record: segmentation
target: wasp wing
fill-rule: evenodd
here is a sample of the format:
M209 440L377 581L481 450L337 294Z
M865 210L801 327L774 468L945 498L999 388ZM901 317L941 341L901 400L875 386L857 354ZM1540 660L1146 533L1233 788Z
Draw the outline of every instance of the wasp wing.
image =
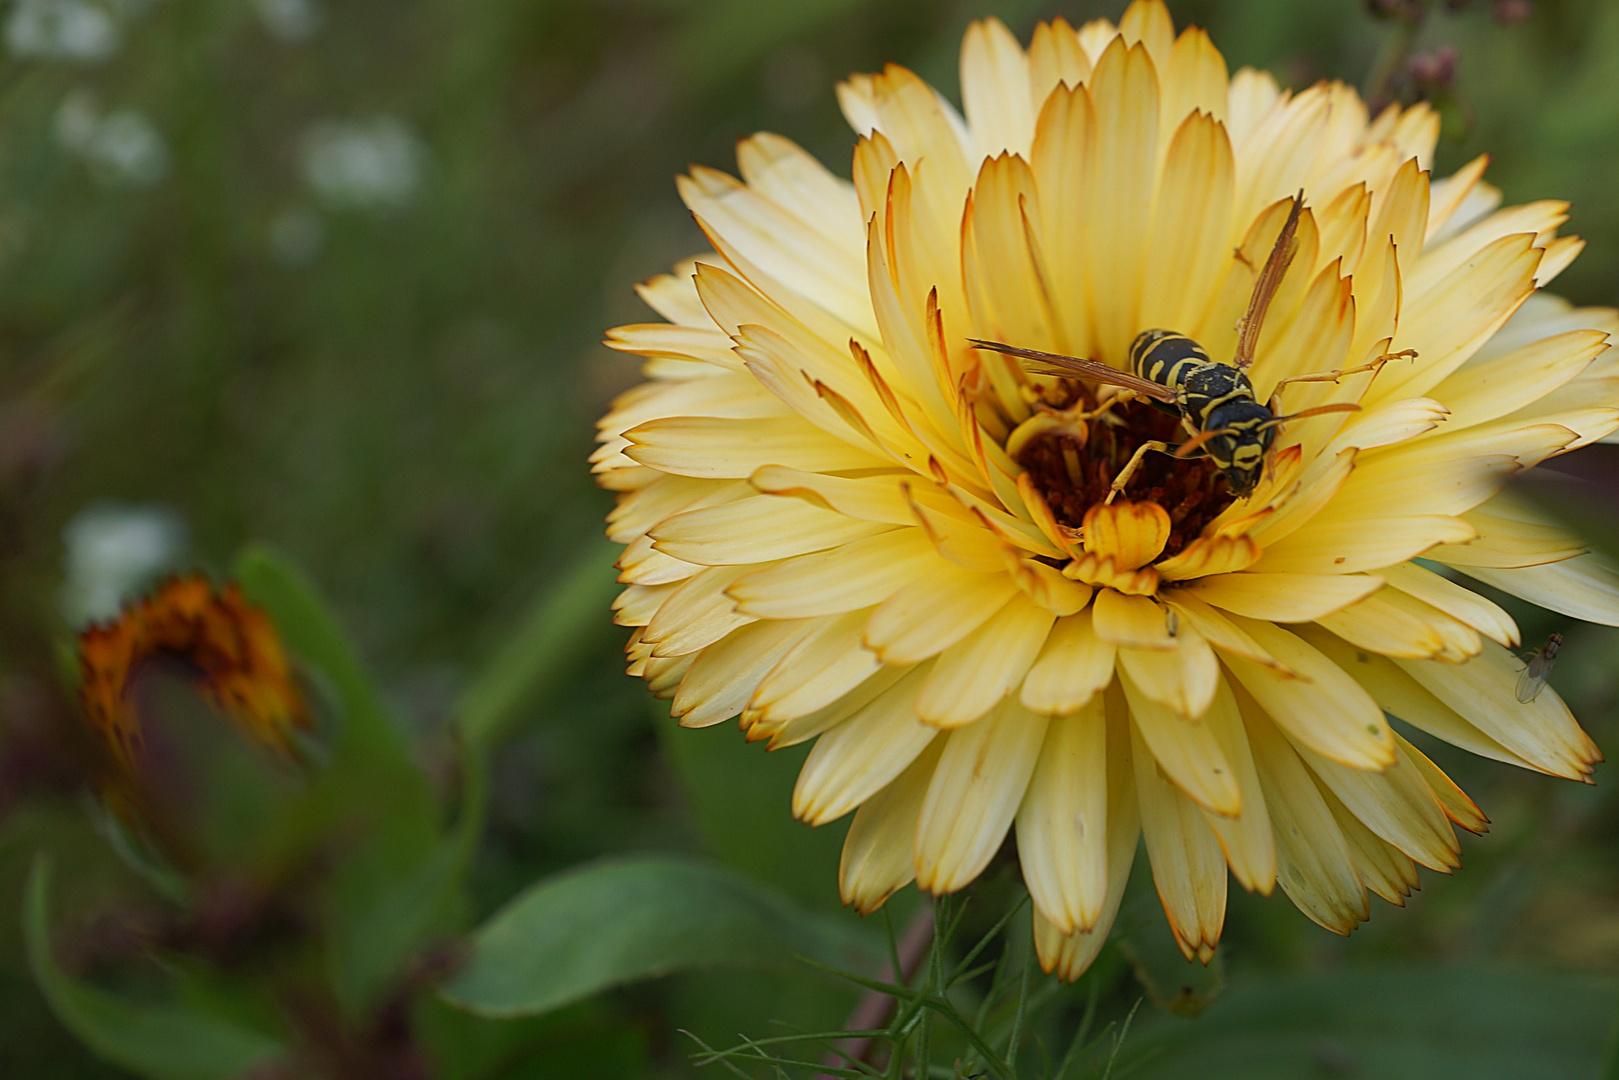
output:
M1098 361L1017 347L1002 343L973 339L968 340L976 348L999 352L1021 360L1025 369L1033 373L1085 380L1118 386L1162 402L1174 404L1178 401L1175 392L1166 386L1114 368Z
M1296 232L1303 205L1303 189L1295 196L1288 216L1256 281L1247 311L1240 322L1234 365L1240 369L1247 369L1253 362L1259 336L1269 307L1297 252Z

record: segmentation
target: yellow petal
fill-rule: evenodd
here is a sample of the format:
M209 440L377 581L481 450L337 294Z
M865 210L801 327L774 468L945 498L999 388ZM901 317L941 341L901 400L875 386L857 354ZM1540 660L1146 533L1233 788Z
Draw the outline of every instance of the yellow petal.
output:
M1108 804L1106 724L1102 700L1096 697L1082 710L1052 722L1016 819L1019 859L1034 906L1063 935L1095 928L1108 892Z
M1175 40L1170 55L1164 89L1163 115L1167 120L1166 129L1171 130L1194 110L1201 110L1216 121L1225 121L1227 111L1227 91L1229 80L1225 60L1204 30L1197 27L1187 27Z
M1394 763L1392 734L1381 709L1367 692L1341 668L1297 636L1268 623L1238 617L1233 620L1271 654L1303 678L1290 679L1265 666L1228 656L1227 665L1249 694L1291 738L1330 759L1355 768L1380 770Z
M967 122L982 157L993 157L1004 151L1026 155L1033 135L1034 119L1029 93L1030 79L1028 58L1014 36L999 19L990 18L970 23L964 37L960 59L960 74L963 104Z
M1159 110L1158 82L1146 50L1118 39L1098 59L1089 84L1095 107L1094 148L1087 225L1081 236L1093 271L1089 280L1091 323L1095 326L1098 349L1095 359L1122 364L1131 341L1140 330L1139 309L1142 292L1145 249L1139 240L1148 233L1157 150Z
M1007 574L978 574L948 566L935 576L904 587L876 608L867 624L864 642L888 664L913 663L940 653L979 627L1006 603L1017 590Z
M1247 569L1260 557L1260 549L1250 536L1199 536L1174 556L1154 565L1162 581L1176 581L1238 572Z
M1164 775L1191 800L1210 812L1234 818L1242 809L1238 780L1219 743L1207 724L1186 720L1146 697L1125 672L1120 679L1136 727Z
M789 289L820 304L851 327L868 334L876 332L869 297L860 286L863 275L859 247L852 249L829 240L825 226L803 222L754 190L720 171L696 166L689 176L676 178L680 194L690 211L750 262Z
M1157 890L1177 942L1185 958L1211 959L1222 930L1226 900L1226 866L1219 842L1194 803L1180 789L1161 778L1153 755L1141 741L1140 729L1132 727L1133 753L1143 832Z
M1428 514L1397 518L1364 518L1334 509L1318 516L1286 539L1267 549L1255 567L1260 572L1300 575L1356 574L1407 560L1420 555L1441 544L1465 543L1477 535L1472 526L1459 517Z
M617 504L608 517L610 525L608 535L614 542L628 544L674 513L700 505L711 505L744 497L748 487L736 481L717 481L670 475L659 475L656 480L642 488L619 496Z
M703 328L713 327L714 323L703 307L693 284L694 260L688 259L677 265L671 273L658 275L635 286L637 294L662 317L674 325Z
M1604 625L1619 626L1619 572L1602 556L1592 554L1550 564L1514 569L1494 569L1469 566L1464 572L1480 581L1545 608L1587 621Z
M1058 619L1024 680L1020 694L1023 704L1034 712L1050 716L1062 716L1079 710L1112 680L1116 647L1096 635L1089 610Z
M1048 23L1042 22L1036 26L1028 52L1029 61L1031 101L1035 115L1039 114L1051 93L1061 82L1070 88L1079 86L1088 78L1091 68L1090 62L1079 42L1078 35L1067 21L1059 17Z
M1466 266L1403 311L1394 347L1418 350L1418 363L1395 370L1385 370L1371 390L1373 400L1425 394L1464 362L1503 324L1534 288L1534 275L1542 256L1530 235L1515 235L1496 240Z
M762 722L772 723L804 716L831 705L870 679L882 667L874 654L861 643L867 612L853 611L833 619L824 620L820 629L786 653L761 681L749 701L744 716L745 723Z
M672 712L685 727L702 727L722 722L739 714L763 678L783 655L816 629L814 620L789 622L763 621L744 626L697 654L673 698Z
M1218 608L1253 619L1286 622L1304 622L1318 620L1355 603L1379 589L1383 584L1381 578L1359 575L1245 572L1198 579L1179 591L1179 595L1192 597Z
M1168 513L1157 502L1129 502L1121 500L1111 504L1097 504L1087 511L1082 522L1084 551L1102 558L1109 558L1117 570L1134 570L1149 563L1162 551L1170 533L1171 525Z
M1438 658L1446 649L1445 639L1433 623L1391 601L1386 595L1390 590L1385 589L1318 621L1323 627L1357 647L1387 656L1414 658Z
M748 567L714 567L702 571L678 586L660 608L643 632L641 640L653 646L653 655L666 657L683 655L702 649L739 627L755 621L755 617L737 612L734 603L724 592Z
M1339 800L1330 789L1318 785L1321 796L1329 808L1350 850L1354 869L1367 889L1391 903L1403 907L1406 897L1421 884L1415 861L1376 835Z
M1550 564L1585 554L1589 551L1575 534L1553 525L1521 521L1477 511L1463 516L1479 532L1476 537L1465 543L1448 547L1435 554L1448 564L1463 568L1477 566L1505 569Z
M1010 698L980 721L940 737L945 746L925 799L916 835L916 878L919 889L937 894L959 890L977 876L999 848L1023 798L1045 737L1048 721L1027 711Z
M1232 770L1240 792L1241 812L1235 818L1204 812L1205 820L1216 835L1234 876L1248 890L1269 895L1274 885L1277 867L1275 841L1271 819L1264 800L1245 725L1232 689L1222 681L1217 694L1202 722L1211 730Z
M1353 855L1327 803L1293 749L1263 715L1249 715L1247 721L1264 797L1274 823L1279 865L1278 880L1283 889L1306 916L1333 932L1346 935L1359 923L1370 917L1362 881L1356 870Z
M864 915L874 911L891 895L914 878L913 850L921 808L945 741L935 738L898 778L863 804L855 816L844 842L839 869L839 888L842 901Z
M1298 627L1298 632L1314 647L1348 673L1368 692L1385 712L1419 729L1478 755L1526 768L1536 768L1482 731L1442 702L1389 659L1357 648L1325 631L1314 627Z
M917 717L924 723L946 728L960 727L977 719L1017 688L1043 645L1056 617L1019 593L977 630L942 653L916 701Z
M1552 687L1546 687L1528 704L1516 701L1515 689L1522 665L1508 651L1487 640L1480 655L1461 665L1419 660L1395 660L1398 665L1433 695L1510 750L1548 772L1572 778L1584 778L1601 755Z
M1440 610L1477 631L1510 648L1521 644L1519 631L1513 618L1493 602L1442 576L1413 563L1404 563L1380 569L1379 574L1391 588L1397 589Z
M642 627L647 624L666 598L677 588L679 582L654 586L632 585L626 587L612 603L611 608L615 613L614 622L618 625Z
M625 550L615 564L621 572L617 580L623 584L658 585L686 580L700 570L701 566L671 557L654 549L652 539L644 534L627 544Z
M707 565L733 565L765 562L820 551L892 530L889 526L845 517L796 499L758 496L675 514L656 525L647 534L658 551L677 559Z
M745 478L765 464L776 464L814 472L883 467L886 463L869 452L833 438L799 417L775 417L767 419L734 419L691 417L671 417L642 424L623 433L632 445L624 453L638 463L679 475L716 478Z
M754 742L769 739L767 749L772 750L798 745L834 728L859 712L914 669L910 667L879 667L875 673L828 704L809 712L783 719L755 709L755 703L764 689L784 671L785 662L813 641L813 636L786 653L761 683L739 719L748 742Z
M742 360L733 353L733 340L704 315L707 326L693 327L656 323L619 326L609 331L604 344L615 350L649 357L669 357L711 365L720 372L743 373Z
M788 139L776 134L761 132L740 141L737 147L738 164L743 180L755 191L819 232L848 257L863 259L864 236L863 221L857 197L850 183L834 175L812 155Z
M1066 936L1036 909L1033 916L1035 941L1042 968L1069 982L1077 981L1097 955L1108 938L1130 874L1140 838L1140 812L1135 784L1128 716L1122 705L1107 708L1107 734L1106 891L1093 927Z
M1089 297L1089 263L1085 246L1071 239L1083 233L1089 214L1088 195L1092 168L1096 120L1089 91L1075 83L1052 90L1038 118L1030 159L1039 195L1038 235L1060 335L1068 354L1090 356L1095 349Z
M1424 866L1447 873L1458 865L1460 848L1451 825L1420 772L1396 742L1397 763L1381 773L1347 768L1295 744L1301 758L1356 818L1363 822L1372 832Z
M849 542L827 551L796 557L747 574L728 586L728 594L736 603L737 613L754 617L791 619L842 613L878 604L905 586L936 571L944 565L919 528L904 528Z
M1222 613L1186 591L1174 591L1163 598L1167 606L1218 650L1272 668L1287 677L1297 677Z
M1542 339L1492 359L1467 364L1438 384L1433 392L1452 412L1444 430L1458 430L1506 416L1536 401L1577 377L1606 346L1605 335L1593 330L1576 330Z
M1396 738L1402 755L1420 774L1450 821L1473 833L1481 835L1488 831L1489 820L1478 807L1452 780L1418 749L1397 734Z
M938 734L917 720L914 707L917 691L926 675L926 666L919 666L844 722L821 735L800 771L793 797L793 814L812 825L822 825L850 812L898 776Z
M1213 699L1220 680L1219 665L1208 642L1189 624L1177 628L1176 638L1180 648L1170 651L1123 648L1119 650L1119 662L1144 696L1189 720L1197 720L1203 716Z
M1110 589L1103 589L1097 593L1092 607L1094 631L1098 637L1117 646L1165 651L1180 647L1174 636L1170 634L1166 609L1147 597L1125 595Z
M1194 113L1183 120L1176 118L1157 195L1145 269L1146 283L1142 294L1141 325L1148 327L1193 327L1200 319L1228 261L1235 165L1225 130L1207 113Z

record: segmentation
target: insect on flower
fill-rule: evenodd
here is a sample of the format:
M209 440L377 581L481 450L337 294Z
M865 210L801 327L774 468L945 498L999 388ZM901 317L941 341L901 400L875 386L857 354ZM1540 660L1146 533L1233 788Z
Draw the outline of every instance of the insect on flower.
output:
M1140 332L1129 349L1132 372L1123 372L1101 362L972 338L973 346L1017 357L1033 373L1080 379L1118 386L1130 393L1109 398L1092 415L1100 415L1129 394L1141 395L1153 407L1179 417L1189 437L1175 447L1158 440L1143 442L1112 480L1109 503L1123 490L1149 450L1184 458L1201 449L1224 474L1237 497L1249 495L1259 482L1278 427L1285 422L1328 413L1359 411L1359 405L1343 402L1324 405L1287 416L1278 416L1280 388L1289 383L1336 381L1348 375L1376 370L1395 357L1415 357L1414 351L1386 354L1360 366L1296 376L1278 381L1268 406L1259 403L1246 371L1252 364L1265 316L1298 250L1297 230L1305 195L1300 189L1255 285L1246 313L1238 324L1238 339L1232 364L1214 362L1200 344L1183 334L1162 328Z
M1533 702L1545 687L1563 642L1562 634L1552 633L1544 645L1535 651L1528 661L1516 684L1515 696L1518 701L1525 704Z

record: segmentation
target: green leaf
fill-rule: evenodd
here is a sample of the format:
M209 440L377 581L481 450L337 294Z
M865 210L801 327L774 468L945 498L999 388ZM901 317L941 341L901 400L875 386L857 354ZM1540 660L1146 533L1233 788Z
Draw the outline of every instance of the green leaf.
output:
M415 760L408 739L392 721L338 623L307 578L279 555L263 547L250 547L238 558L234 572L248 598L268 611L289 649L328 680L341 712L330 759L300 813L288 815L285 827L306 842L320 843L337 834L348 843L331 881L331 979L342 1003L352 1011L363 1006L399 967L440 909L445 876L433 859L442 841L439 814L429 782Z
M603 542L590 545L561 576L556 584L535 601L521 623L467 690L457 711L461 732L471 746L484 751L508 733L523 707L575 670L579 660L593 650L613 627L607 610L617 587L613 560L618 547Z
M468 963L441 987L445 999L479 1015L499 1017L539 1014L575 1002L615 985L679 971L718 966L769 966L786 964L798 953L831 964L873 970L881 957L874 943L835 920L808 912L765 887L723 867L687 858L653 855L597 863L538 883L499 911L476 933Z
M151 1080L226 1080L285 1052L283 1045L261 1033L177 1006L130 1002L76 981L58 967L50 952L48 917L49 868L43 857L35 862L26 887L23 928L34 978L57 1018L93 1052L112 1063Z
M1121 1053L1119 1074L1138 1080L1309 1080L1329 1076L1406 1080L1453 1077L1481 1080L1597 1076L1610 1026L1615 983L1610 979L1523 970L1463 968L1402 968L1345 970L1235 984L1199 1018L1190 1021L1167 1018L1137 1025Z
M827 912L843 910L837 887L837 871L846 823L813 828L792 817L792 794L796 778L812 746L808 744L768 752L762 744L746 742L734 723L699 729L682 728L670 717L667 703L649 700L650 713L665 755L677 775L705 850L728 864L757 879L770 881L795 899Z

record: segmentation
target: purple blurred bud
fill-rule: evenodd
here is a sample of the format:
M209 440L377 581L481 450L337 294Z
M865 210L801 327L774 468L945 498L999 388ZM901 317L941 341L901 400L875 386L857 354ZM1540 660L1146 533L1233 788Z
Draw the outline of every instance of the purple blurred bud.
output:
M1496 0L1493 6L1493 16L1495 20L1503 24L1510 24L1524 21L1533 14L1533 4L1528 0Z

